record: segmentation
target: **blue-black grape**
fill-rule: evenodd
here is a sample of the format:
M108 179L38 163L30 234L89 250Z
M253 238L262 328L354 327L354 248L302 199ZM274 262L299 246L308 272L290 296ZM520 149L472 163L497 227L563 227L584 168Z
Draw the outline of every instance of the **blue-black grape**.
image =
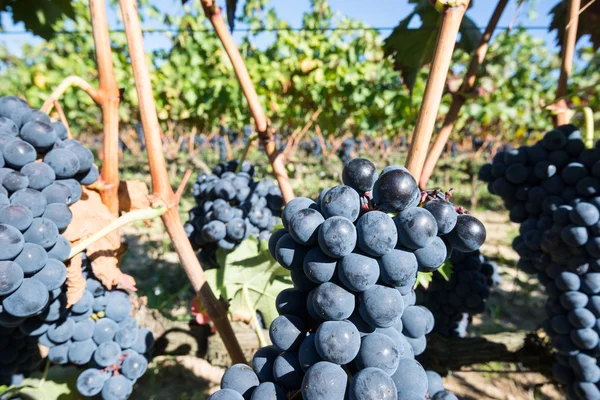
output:
M322 361L309 368L304 377L302 383L302 397L306 400L319 400L324 399L339 400L343 400L346 394L347 380L347 376L344 370L338 365L326 361Z

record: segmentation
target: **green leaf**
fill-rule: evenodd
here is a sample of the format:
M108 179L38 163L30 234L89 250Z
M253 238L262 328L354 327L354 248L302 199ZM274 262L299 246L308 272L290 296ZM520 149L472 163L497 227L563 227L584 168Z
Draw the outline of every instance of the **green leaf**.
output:
M239 312L253 315L256 311L260 312L267 327L278 316L275 304L275 297L283 290L293 286L288 271L281 267L270 255L267 241L260 242L254 237L250 237L242 242L234 251L227 253L220 249L217 253L217 262L222 267L206 271L207 280L209 284L217 294L230 301L230 312L234 313Z
M432 273L430 273L418 272L416 284L415 282L415 289L420 286L422 286L425 288L427 288L429 284L432 280Z
M82 371L75 367L68 367L52 366L48 371L46 378L42 381L42 373L34 373L33 377L25 379L20 386L12 387L8 387L4 386L0 387L0 395L13 394L19 394L21 398L25 399L46 400L54 400L58 399L65 400L75 400L80 398L75 386L77 378Z
M22 22L27 30L46 39L51 38L54 34L53 25L58 21L68 18L73 19L75 15L73 6L71 0L5 0L0 3L0 12L12 11L12 17L14 24Z
M394 68L402 73L404 83L412 93L418 74L422 67L431 62L434 53L438 30L431 27L438 25L440 18L439 14L434 7L423 8L421 12L415 11L406 18L396 27L388 38L384 41L384 50L386 55L394 57ZM418 15L423 22L421 29L409 29L408 26L413 18Z
M451 263L447 260L441 267L436 270L437 272L441 274L443 278L448 282L453 272L453 267Z
M461 37L459 44L460 48L464 50L469 53L473 52L477 47L482 35L476 23L472 19L465 15L461 23L460 29Z
M583 36L590 35L589 39L593 45L595 51L600 47L600 25L598 22L600 18L600 2L593 0L583 0L581 3L581 10L590 3L595 2L586 8L584 12L579 15L579 20L577 32L577 41ZM552 20L549 28L549 32L556 31L556 39L558 45L562 49L564 38L564 30L566 25L567 5L570 3L566 1L561 1L549 12L552 16Z

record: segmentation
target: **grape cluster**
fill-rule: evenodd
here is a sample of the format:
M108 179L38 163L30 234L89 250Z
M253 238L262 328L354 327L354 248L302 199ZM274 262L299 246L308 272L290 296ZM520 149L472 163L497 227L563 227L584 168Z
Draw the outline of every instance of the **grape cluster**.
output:
M36 338L30 334L47 321L53 310L52 305L61 295L67 272L64 262L70 254L70 242L61 234L71 222L72 216L69 206L79 200L82 194L81 185L93 184L98 176L93 154L78 141L67 138L67 130L61 122L52 122L46 113L31 108L22 99L12 96L0 97L0 339L0 383L14 383L37 368L40 361Z
M498 153L491 163L480 169L480 178L488 183L491 193L501 196L510 213L511 220L520 223L520 235L512 243L519 256L518 268L528 273L537 274L548 296L546 308L548 318L543 326L558 354L553 375L566 386L568 399L599 399L600 367L598 363L600 346L600 142L593 149L586 149L577 127L565 125L545 134L544 138L533 146Z
M85 397L91 397L99 394L103 400L126 399L131 395L134 384L146 371L154 339L151 330L139 328L135 319L130 316L132 309L128 294L120 290L106 290L92 274L89 262L84 256L84 274L86 278L86 289L82 298L69 309L65 308L64 294L59 297L54 316L55 322L48 321L40 324L35 333L39 335L39 343L49 348L48 359L55 365L73 364L86 369L78 377L76 383L77 390Z
M272 322L269 331L272 344L257 351L250 367L238 363L226 372L221 383L221 390L212 395L211 400L235 399L272 400L285 399L285 393L301 391L303 400L370 399L423 399L430 392L428 374L414 357L425 351L427 334L434 328L434 317L426 307L415 305L414 286L418 271L430 272L440 267L454 247L465 251L478 250L485 238L485 230L479 221L470 216L458 214L452 204L442 199L430 200L426 208L418 207L423 197L414 178L403 166L390 166L380 174L370 161L358 158L350 161L343 170L343 185L323 190L316 201L301 196L287 203L282 214L284 228L274 232L269 241L269 250L280 265L290 271L294 287L280 292L275 301L279 316ZM451 399L453 395L443 390L433 399Z
M353 138L344 139L337 153L343 164L346 165L352 158L352 154L355 150L356 142Z
M29 374L37 369L42 361L38 344L48 347L48 360L55 364L89 365L93 367L81 374L78 380L78 388L83 396L94 395L101 392L104 400L128 398L134 381L146 370L147 360L143 357L148 351L153 339L149 331L138 328L134 319L130 317L131 307L127 293L119 291L105 291L100 282L92 276L88 259L84 257L84 274L88 279L83 297L71 307L67 308L66 286L67 269L63 262L68 259L71 249L70 243L62 234L73 219L69 206L80 200L83 186L93 184L99 178L93 154L78 141L67 138L66 128L59 122L52 122L44 112L32 109L22 100L16 97L8 96L0 99L0 384L17 385ZM117 371L121 374L113 376L105 371ZM97 390L99 375L104 379ZM117 361L113 359L118 346Z
M254 166L247 162L243 163L239 172L235 172L238 168L238 161L231 161L226 163L220 163L213 169L212 174L200 174L194 186L193 192L198 205L189 211L189 221L185 226L189 239L195 249L203 249L201 255L205 260L214 259L217 248L232 250L242 241L250 236L256 236L261 240L268 240L274 227L279 223L279 217L283 203L281 191L274 181L266 179L259 181L253 179L255 171Z
M417 295L423 297L423 303L433 314L435 318L435 331L443 336L452 336L465 337L473 315L484 313L491 288L499 285L501 280L496 264L478 251L470 253L465 253L454 251L449 260L452 267L451 277L448 281L440 274L434 274L431 283L426 289L421 286L417 288Z

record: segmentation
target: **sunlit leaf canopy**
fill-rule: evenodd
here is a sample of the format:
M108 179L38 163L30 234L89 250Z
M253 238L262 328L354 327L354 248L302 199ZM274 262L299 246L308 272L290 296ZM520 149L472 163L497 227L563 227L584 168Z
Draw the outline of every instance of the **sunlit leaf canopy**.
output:
M273 128L284 136L304 125L317 110L322 110L317 123L325 133L340 137L346 135L386 136L409 135L413 128L427 77L427 57L420 56L412 73L412 91L407 85L406 72L396 72L398 52L386 56L382 34L361 21L334 13L325 0L314 0L303 17L301 27L294 27L280 18L268 0L250 0L237 3L237 22L249 27L241 40L240 48ZM198 0L190 0L176 13L165 15L145 1L139 5L144 21L160 22L173 45L147 53L160 121L185 133L195 126L200 134L215 131L223 119L229 129L240 130L252 120L230 63L209 22L205 19ZM516 28L496 35L487 59L480 71L483 75L462 111L457 126L457 134L502 136L508 140L523 138L550 129L550 114L545 107L553 102L560 62L556 50L523 29ZM40 45L25 44L19 56L0 46L0 93L21 95L35 106L40 106L51 91L68 75L78 75L95 84L98 79L87 0L71 1L72 17L59 18L50 25L55 35ZM124 32L115 29L111 34L113 57L118 85L124 91L120 110L123 128L130 127L138 121L137 103ZM589 105L597 111L598 101L592 92L581 89L598 84L598 54L591 48L582 50L569 90L569 97L574 106ZM61 101L75 132L100 133L100 110L84 93L74 89L67 92ZM449 76L449 85L440 110L440 122L452 99L449 91L457 89L479 33L467 19ZM435 33L428 23L425 30L396 30L396 35L414 32L415 38L398 41L402 54L412 55L406 49L419 47L425 49L421 35ZM415 7L410 15L432 18L436 10L425 1L412 0ZM258 35L269 30L272 42L258 46ZM396 40L393 32L387 39L387 47ZM118 4L111 2L115 15ZM153 40L148 32L145 40ZM399 22L404 25L410 16Z

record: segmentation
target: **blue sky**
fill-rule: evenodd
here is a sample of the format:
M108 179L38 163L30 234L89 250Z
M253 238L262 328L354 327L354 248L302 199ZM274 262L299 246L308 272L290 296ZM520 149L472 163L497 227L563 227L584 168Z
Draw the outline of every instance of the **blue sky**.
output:
M371 0L367 3L363 0L330 0L329 3L334 11L352 18L360 19L371 26L378 27L393 27L411 12L413 6L408 4L408 0ZM516 0L510 0L509 5L503 15L499 25L505 27L511 24L514 19L516 25L548 27L550 19L548 13L559 0L537 0L534 4L533 10L528 4L517 13ZM302 14L310 7L310 0L270 0L280 18L287 20L292 27L301 27ZM473 0L474 5L467 14L480 26L485 26L492 12L496 2L491 0ZM0 35L0 43L8 47L9 51L20 54L20 49L24 43L34 43L41 40L26 33L22 34ZM151 0L161 11L172 14L182 14L181 0ZM163 33L146 34L146 48L151 49L168 47L170 40ZM530 34L544 39L550 47L555 48L555 34L549 34L546 29L530 30ZM23 25L12 25L7 15L2 15L2 21L7 31L23 31ZM110 26L118 26L117 14L114 10L109 13ZM244 34L240 33L234 33L234 37L238 40ZM390 30L383 30L381 36L387 36ZM224 5L225 0L217 0L219 4ZM585 45L587 41L582 41L578 47ZM267 41L268 37L261 40ZM151 26L157 27L156 23Z

